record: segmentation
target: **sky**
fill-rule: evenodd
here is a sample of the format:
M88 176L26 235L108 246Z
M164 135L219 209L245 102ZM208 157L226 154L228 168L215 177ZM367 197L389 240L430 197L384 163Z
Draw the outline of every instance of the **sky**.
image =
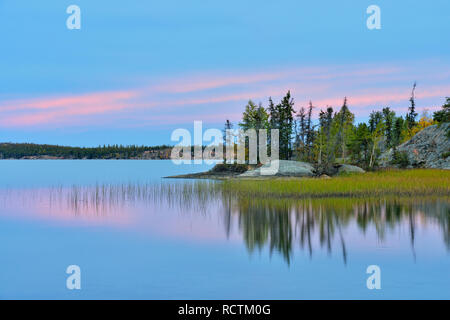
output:
M172 144L171 133L179 127L192 131L194 120L203 121L203 127L221 129L226 118L237 124L249 99L266 106L269 96L278 102L289 89L294 97L296 111L312 100L316 116L320 109L329 106L339 109L345 96L357 122L365 121L372 110L388 106L401 115L406 113L413 83L417 82L416 101L419 112L437 110L450 93L450 1L393 0L289 1L217 0L163 1L133 0L118 2L102 0L38 1L0 0L0 142L24 142L82 146L94 146L106 144L132 144L147 145ZM66 25L69 5L78 5L81 11L81 29L69 30ZM381 11L381 29L369 30L366 25L369 5L378 5Z

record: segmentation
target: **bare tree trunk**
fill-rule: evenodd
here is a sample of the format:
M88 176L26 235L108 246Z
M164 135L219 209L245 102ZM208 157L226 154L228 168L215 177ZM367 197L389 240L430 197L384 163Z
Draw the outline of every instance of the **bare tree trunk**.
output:
M374 141L373 144L372 150L370 158L369 167L371 168L373 165L374 152L375 152L376 141Z
M345 151L345 136L343 136L342 151L343 164L344 163L345 163L346 154Z
M322 149L322 143L321 141L319 148L318 163L320 165L321 165Z

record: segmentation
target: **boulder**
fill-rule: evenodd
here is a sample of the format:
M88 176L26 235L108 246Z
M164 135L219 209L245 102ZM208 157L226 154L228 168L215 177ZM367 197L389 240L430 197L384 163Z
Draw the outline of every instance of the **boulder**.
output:
M450 169L450 156L448 156L450 149L450 140L446 133L450 130L450 123L444 123L439 126L435 125L430 126L417 133L414 137L397 147L397 151L406 154L409 163L408 167L411 168L417 167L428 168ZM392 167L391 162L393 158L393 150L391 149L381 154L379 158L379 165L382 167Z
M310 177L314 176L315 168L309 163L296 161L286 160L273 160L273 161L260 167L253 170L250 170L238 176L241 177L247 177L270 176L281 176L304 177Z
M363 173L366 171L361 168L357 166L345 164L343 164L339 166L338 170L338 174L359 173Z

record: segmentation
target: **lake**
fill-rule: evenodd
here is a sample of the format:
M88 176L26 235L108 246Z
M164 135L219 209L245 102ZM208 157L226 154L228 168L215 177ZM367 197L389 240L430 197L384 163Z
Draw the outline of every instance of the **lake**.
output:
M2 160L0 167L0 299L450 299L450 198L316 199L245 199L220 192L220 182L164 179L164 176L203 171L212 166L204 165L175 165L168 161L104 160ZM81 269L81 290L66 289L67 268L75 264ZM379 266L381 289L369 290L366 283L369 276L366 269L372 265Z

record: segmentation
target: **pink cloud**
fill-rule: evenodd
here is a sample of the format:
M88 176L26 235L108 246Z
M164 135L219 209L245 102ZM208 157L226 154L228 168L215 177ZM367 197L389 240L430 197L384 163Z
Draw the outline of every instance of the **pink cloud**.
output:
M402 70L398 67L368 67L361 66L361 69L353 70L348 70L342 67L331 67L320 67L296 68L274 72L259 72L255 73L230 75L226 73L219 76L215 75L206 75L204 74L197 76L186 77L182 79L170 80L163 84L157 85L149 89L155 92L178 93L185 93L199 91L238 85L245 85L293 78L304 81L311 80L323 80L348 77L374 76L392 74Z
M441 70L442 66L422 68L420 64L398 66L387 65L379 66L344 65L286 69L278 71L267 71L213 74L209 73L190 76L168 78L155 85L144 85L139 88L126 90L94 92L80 95L54 96L12 100L0 103L0 126L9 127L72 126L99 124L118 125L124 117L133 121L133 125L148 124L180 123L194 118L217 122L219 118L228 114L234 117L243 110L245 103L250 99L267 105L267 100L270 95L277 101L290 89L295 100L297 109L312 100L317 109L323 108L329 105L337 109L342 105L343 96L347 96L351 110L364 115L369 109L382 106L399 108L408 103L412 81L418 80L417 98L419 106L424 101L429 105L438 105L450 92L450 85L441 85L450 75L449 70ZM411 74L422 74L422 78L414 79ZM168 111L174 114L167 115Z
M190 77L181 80L168 82L168 83L155 86L151 90L159 92L176 93L184 93L196 91L201 91L228 86L262 82L280 79L287 76L288 72L281 72L275 73L260 73L234 76L224 75L221 77L213 76L207 79L203 76Z
M9 111L15 111L23 109L44 109L68 107L88 105L92 105L111 101L129 99L137 96L137 92L131 91L118 91L116 92L113 91L109 92L100 92L87 94L66 96L64 97L55 97L39 98L24 100L7 101L0 104L0 109L2 112Z
M130 106L124 101L137 97L137 93L132 91L120 91L116 92L101 92L81 95L77 96L55 97L10 101L5 102L0 105L0 112L3 116L0 120L0 124L4 126L28 126L53 122L63 121L74 116L86 116L94 114L99 114L122 110Z
M377 88L361 93L357 93L347 97L349 105L354 108L359 109L366 107L371 107L388 106L389 104L402 102L407 105L411 92L411 88L407 88L402 87L400 88L379 89ZM442 98L450 93L450 85L448 86L442 86L430 87L416 91L416 100L431 98ZM332 98L319 99L315 101L315 105L326 106L341 106L343 101L343 96L337 96Z

